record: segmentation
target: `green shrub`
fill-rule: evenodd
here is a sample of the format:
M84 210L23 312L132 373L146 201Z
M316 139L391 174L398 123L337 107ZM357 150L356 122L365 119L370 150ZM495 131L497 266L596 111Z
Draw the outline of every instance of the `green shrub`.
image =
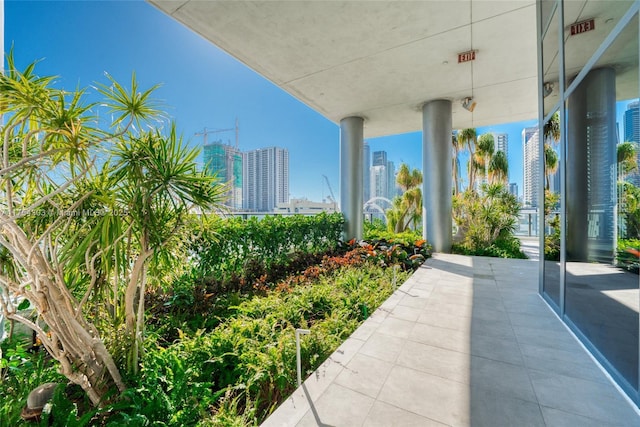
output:
M400 233L396 233L385 230L372 229L364 233L364 240L370 242L385 241L393 243L399 243L405 245L413 245L417 241L423 240L421 232L413 230L407 231Z
M387 231L387 227L385 223L382 219L378 218L372 218L372 220L370 221L365 220L363 224L364 238L367 239L367 236L371 233L382 231L382 232Z
M618 212L619 230L619 237L626 239L638 239L640 236L640 188L626 181L618 181L618 198L619 208Z
M560 216L552 213L559 209L560 195L549 190L545 190L545 203L544 207L545 221L545 230L550 229L550 234L545 231L544 244L544 259L552 261L560 261Z
M480 194L470 189L453 197L453 217L458 226L461 237L461 241L455 243L452 248L452 252L468 255L491 256L511 258L527 258L520 249L520 243L514 234L519 214L520 206L515 196L509 193L505 185L495 184L488 185L484 184Z
M19 340L5 340L0 345L0 427L27 425L20 417L21 410L26 404L28 394L37 387L48 382L58 382L62 384L66 383L66 378L57 373L56 366L43 349L35 351L28 351Z
M479 256L483 256L505 258L526 259L527 257L521 249L520 246L520 242L517 238L514 237L510 238L497 240L489 246L477 248L478 249L470 249L464 245L460 244L452 244L452 252L457 254Z
M109 425L154 425L160 421L169 426L210 425L255 425L262 420L296 388L295 328L308 328L312 333L301 340L302 370L307 374L316 369L357 327L361 322L394 291L393 277L401 284L410 273L377 266L354 255L344 266L339 266L343 258L327 259L326 264L338 268L326 273L309 274L305 282L297 282L295 286L284 285L264 296L255 295L240 302L229 317L224 319L214 330L180 334L175 343L163 346L152 337L147 340L147 348L140 375L119 406L110 408ZM352 266L359 259L359 263L366 262L366 268Z
M232 218L228 219L214 218L210 220L209 231L193 242L191 249L194 262L197 266L196 275L203 278L212 277L223 282L247 276L252 279L272 270L274 266L286 266L292 261L292 254L300 253L311 254L322 253L333 250L338 247L344 222L343 216L338 213L328 214L322 213L314 216L295 215L291 216L268 216L260 220L254 217L244 220L240 218Z
M640 239L619 239L618 241L616 255L616 261L617 265L627 270L634 272L638 275L640 268L640 258L637 251L640 250Z

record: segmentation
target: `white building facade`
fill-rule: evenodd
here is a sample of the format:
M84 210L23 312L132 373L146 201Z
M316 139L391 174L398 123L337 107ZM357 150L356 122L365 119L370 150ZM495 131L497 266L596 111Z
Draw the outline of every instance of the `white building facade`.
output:
M523 205L526 207L533 207L537 206L538 202L539 187L538 183L540 175L539 174L539 132L537 127L529 127L522 130L523 148Z
M270 147L249 151L243 154L243 192L244 196L243 207L244 211L265 212L271 212L280 203L288 203L289 199L289 154L287 149L276 147Z

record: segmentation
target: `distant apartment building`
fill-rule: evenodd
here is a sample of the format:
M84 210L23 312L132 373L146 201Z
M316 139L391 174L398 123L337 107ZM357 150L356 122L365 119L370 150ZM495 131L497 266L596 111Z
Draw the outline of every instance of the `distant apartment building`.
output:
M337 202L314 202L303 198L304 199L292 199L287 203L278 203L274 211L275 213L286 214L304 214L309 215L324 212L332 213L337 211Z
M381 197L389 199L393 199L397 194L398 192L396 188L396 172L394 162L388 160L386 151L374 151L372 157L372 166L366 169L369 171L369 198L365 200L365 202L370 199L376 197Z
M636 101L627 105L627 109L625 110L623 118L624 138L624 142L633 142L640 145L640 103ZM640 171L636 171L631 173L626 177L626 181L630 182L636 186L640 186ZM637 159L639 165L640 163L640 152L637 152Z
M396 174L395 165L393 161L387 161L387 193L386 197L391 200L398 195L398 191L396 183Z
M387 198L388 192L388 180L387 165L375 165L370 168L371 197L371 198L378 197L382 197Z
M500 151L504 152L508 159L508 134L506 133L494 133L496 132L492 133L492 134L494 138L494 144L495 152Z
M509 183L509 193L513 195L517 198L518 198L518 187L517 183Z
M387 155L386 151L376 151L374 152L373 153L373 157L372 166L387 166Z
M537 207L538 203L539 173L539 132L538 127L529 127L523 129L522 133L523 149L523 203L524 207Z
M203 157L204 167L208 174L216 176L220 182L226 184L229 188L226 194L224 205L234 210L238 210L242 209L243 203L243 181L242 177L243 169L243 162L242 153L235 147L217 142L218 143L206 144L203 147Z
M636 143L640 142L640 102L636 101L627 105L627 108L624 113L623 126L624 124L624 141L636 142Z
M369 145L367 141L364 141L363 148L363 203L365 203L371 198L370 183L371 154Z
M248 151L243 154L244 163L243 168L243 209L247 211L260 212L272 212L279 203L289 203L289 154L287 149L276 147L271 147Z

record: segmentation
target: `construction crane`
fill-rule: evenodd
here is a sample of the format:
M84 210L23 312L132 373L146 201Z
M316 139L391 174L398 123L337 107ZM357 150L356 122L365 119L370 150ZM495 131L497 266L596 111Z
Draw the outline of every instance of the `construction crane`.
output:
M207 145L208 141L208 135L211 134L226 132L233 131L235 132L235 148L238 149L239 145L239 121L236 117L234 128L220 129L209 130L205 127L203 131L195 133L195 136L203 136L203 145Z
M334 194L329 180L327 176L323 174L324 180L326 181L330 194L328 197L332 203L337 203L336 199Z

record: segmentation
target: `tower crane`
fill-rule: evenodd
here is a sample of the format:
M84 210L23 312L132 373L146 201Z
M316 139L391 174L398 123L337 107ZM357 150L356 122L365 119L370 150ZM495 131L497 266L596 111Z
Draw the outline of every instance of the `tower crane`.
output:
M237 117L235 121L235 125L233 128L209 130L205 127L203 131L195 133L195 136L203 136L203 145L207 145L208 139L208 135L211 134L226 132L233 131L235 132L235 148L238 149L239 143L239 121Z
M323 174L324 180L326 181L330 194L330 201L333 203L337 203L336 199L329 180L327 176Z

